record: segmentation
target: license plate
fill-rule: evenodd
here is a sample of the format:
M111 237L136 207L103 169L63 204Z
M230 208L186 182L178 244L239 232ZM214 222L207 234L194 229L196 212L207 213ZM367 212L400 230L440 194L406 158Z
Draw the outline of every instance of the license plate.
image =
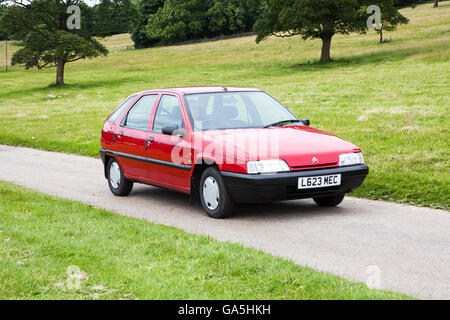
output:
M305 177L299 178L298 187L298 189L307 189L322 188L336 186L340 186L341 184L341 173L336 175L317 176L311 177Z

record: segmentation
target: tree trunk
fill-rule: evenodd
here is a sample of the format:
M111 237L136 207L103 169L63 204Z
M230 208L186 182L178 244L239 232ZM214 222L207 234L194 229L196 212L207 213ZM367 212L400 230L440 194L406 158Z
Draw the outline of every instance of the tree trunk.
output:
M434 7L438 7L438 0L435 0L434 3Z
M65 63L64 59L59 59L57 64L56 81L56 85L60 86L64 85L64 71Z
M323 62L327 62L331 61L330 53L331 43L332 36L325 36L323 37L322 38L322 46L321 57L320 61Z
M383 30L384 29L380 28L380 44L383 44Z

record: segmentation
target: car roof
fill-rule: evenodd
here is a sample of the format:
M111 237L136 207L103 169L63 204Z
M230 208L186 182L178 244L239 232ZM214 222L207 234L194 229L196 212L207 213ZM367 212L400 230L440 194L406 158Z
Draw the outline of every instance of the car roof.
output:
M149 90L140 92L137 94L143 94L159 92L176 93L180 93L184 95L192 94L207 93L231 92L258 92L262 90L254 88L237 87L215 86L205 86L201 87L197 86L198 87L192 86L194 87L179 87L159 89Z

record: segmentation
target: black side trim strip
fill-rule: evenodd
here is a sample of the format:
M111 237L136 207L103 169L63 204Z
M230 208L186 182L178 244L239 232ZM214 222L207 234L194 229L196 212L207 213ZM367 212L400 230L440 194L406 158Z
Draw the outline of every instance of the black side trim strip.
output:
M178 169L188 171L190 171L192 167L188 165L179 164L171 162L145 157L138 156L119 152L106 150L102 149L101 153L107 154L111 154L118 157L130 159L143 162L155 164Z

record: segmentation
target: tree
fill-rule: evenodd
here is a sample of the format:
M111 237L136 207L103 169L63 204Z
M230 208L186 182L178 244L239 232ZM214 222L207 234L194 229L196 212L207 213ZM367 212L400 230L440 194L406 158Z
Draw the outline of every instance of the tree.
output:
M434 0L434 6L432 7L438 7L438 0Z
M289 37L301 35L304 40L311 38L317 38L322 40L322 48L320 61L326 62L331 60L330 53L331 43L332 37L336 34L348 34L351 32L364 32L366 29L366 22L363 15L360 10L360 3L356 0L267 0L266 9L262 16L255 25L255 30L257 34L257 43L272 35L279 37Z
M369 5L376 5L380 7L381 13L381 27L376 31L380 36L380 43L384 43L383 36L383 31L391 31L395 30L398 25L402 24L406 24L410 21L405 17L395 8L393 0L368 0L364 1L364 5L359 9L363 12L366 12Z
M32 1L12 0L15 5L7 7L5 12L2 17L2 24L9 33L24 32L27 34L24 42L24 47L15 52L12 58L12 64L24 64L26 69L36 67L39 69L52 67L56 67L56 85L63 85L65 64L82 59L97 57L101 55L107 55L108 51L98 40L94 39L82 20L81 29L68 30L67 25L67 20L70 15L67 12L67 8L72 5L78 5L81 10L81 17L83 20L83 11L87 6L80 0L36 0Z

